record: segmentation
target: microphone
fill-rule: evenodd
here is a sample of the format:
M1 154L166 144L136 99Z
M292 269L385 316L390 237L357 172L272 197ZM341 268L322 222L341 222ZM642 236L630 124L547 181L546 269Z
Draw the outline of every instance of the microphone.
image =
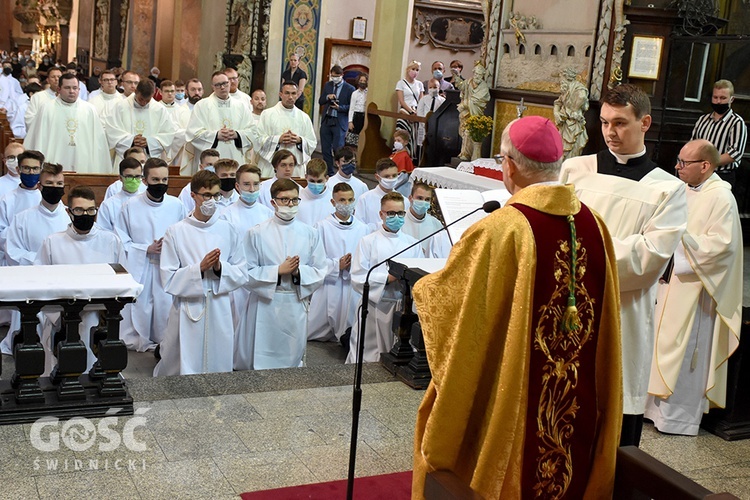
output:
M464 219L482 210L489 214L500 208L502 204L494 199L486 202L481 206L471 211L403 249L371 267L368 271L363 288L360 325L358 336L356 366L352 406L352 423L347 491L347 499L352 500L355 470L358 429L362 393L361 386L363 363L365 329L368 312L370 286L369 281L372 271L389 261L432 237Z

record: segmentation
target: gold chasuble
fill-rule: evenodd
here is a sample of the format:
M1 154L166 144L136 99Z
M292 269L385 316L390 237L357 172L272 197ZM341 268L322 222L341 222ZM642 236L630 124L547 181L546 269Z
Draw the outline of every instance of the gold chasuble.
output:
M412 498L423 498L425 475L434 470L450 470L484 498L611 498L622 415L622 388L618 288L615 257L609 234L601 219L578 201L570 185L532 185L514 194L506 206L471 227L454 247L444 270L421 279L413 288L433 378L417 414Z

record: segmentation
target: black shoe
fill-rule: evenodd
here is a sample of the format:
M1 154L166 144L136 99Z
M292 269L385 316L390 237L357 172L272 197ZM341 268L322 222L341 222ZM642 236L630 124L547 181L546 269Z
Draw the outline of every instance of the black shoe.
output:
M343 347L347 354L349 352L350 346L351 328L346 328L345 333L341 336L340 341L341 346Z
M160 344L157 344L153 352L154 353L154 357L158 360L161 360L160 349Z

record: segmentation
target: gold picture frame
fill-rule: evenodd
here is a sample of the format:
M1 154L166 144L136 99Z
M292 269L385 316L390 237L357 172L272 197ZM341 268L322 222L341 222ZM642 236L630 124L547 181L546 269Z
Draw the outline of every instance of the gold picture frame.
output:
M633 35L628 74L629 78L635 78L651 80L658 80L661 67L661 62L663 51L664 37L656 36L651 36Z

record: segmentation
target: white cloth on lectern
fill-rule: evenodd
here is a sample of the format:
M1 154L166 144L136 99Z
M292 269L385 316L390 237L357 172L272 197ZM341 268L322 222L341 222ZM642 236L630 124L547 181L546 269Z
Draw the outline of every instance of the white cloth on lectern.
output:
M320 234L327 258L327 272L323 286L312 294L308 319L308 340L328 340L334 337L339 340L347 328L352 327L356 314L357 305L360 299L359 294L352 292L350 270L340 270L339 259L349 253L353 255L360 241L370 233L370 228L353 216L344 224L334 213L314 225Z
M72 103L67 103L58 97L44 105L39 112L27 134L24 144L26 148L44 152L46 162L59 163L67 170L72 170L78 173L112 173L110 154L105 133L95 108L89 103L79 99Z
M391 327L392 317L403 296L402 291L403 283L398 280L388 283L388 275L387 264L383 264L370 273L369 314L365 332L363 358L364 362L377 362L380 354L388 352L393 345L395 340ZM352 289L362 295L366 277L371 267L418 241L401 231L394 233L385 230L381 224L378 230L362 238L352 258L351 275ZM357 358L358 341L360 316L358 315L352 329L349 352L345 363L355 363ZM424 257L418 245L399 256L403 258L419 258ZM363 298L359 299L360 306Z
M217 212L206 222L200 221L191 215L168 228L164 238L160 267L161 276L165 289L172 297L167 330L160 348L161 359L154 369L154 376L183 375L217 372L231 372L233 367L234 327L232 317L230 292L247 283L247 268L240 236L227 221L221 219ZM200 265L205 255L216 248L220 250L221 269L218 275L211 268L201 273Z
M302 365L306 346L308 309L310 297L315 290L322 286L326 272L326 261L324 249L318 231L296 220L286 222L274 216L249 230L244 239L245 254L248 262L248 287L251 292L246 315L242 319L238 334L238 346L240 350L235 358L235 363L240 362L257 369L298 367ZM299 285L293 284L292 275L278 276L279 265L292 256L299 256Z
M91 264L111 264L124 263L125 254L121 243L117 235L112 232L99 229L95 224L88 234L78 234L70 224L65 230L49 235L43 242L36 256L35 265ZM95 311L83 311L81 315L81 322L79 326L79 335L87 349L87 363L86 372L88 372L96 361L96 357L91 350L90 333L92 327L96 327L99 322L99 313ZM60 327L60 313L45 313L45 323L42 328L43 333L42 344L46 353L46 374L54 367L55 361L52 356L50 335L52 330Z
M286 149L292 152L296 159L297 165L294 170L293 177L303 177L306 165L315 149L317 144L317 140L311 119L306 113L294 106L290 109L285 108L280 101L274 106L263 111L259 120L258 131L260 138L258 152L260 156L258 165L261 170L263 178L271 177L273 173L271 161L277 150ZM279 140L281 135L289 131L301 137L302 141L300 145L280 145Z
M123 204L121 214L115 225L115 229L123 244L126 255L126 268L136 281L144 285L143 291L136 302L125 307L122 313L121 338L131 349L145 351L154 343L159 343L162 339L167 325L171 296L165 292L159 272L160 254L147 254L147 249L154 241L163 237L168 227L182 220L186 215L183 205L178 199L170 195L165 195L161 203L153 202L146 192L135 197Z

